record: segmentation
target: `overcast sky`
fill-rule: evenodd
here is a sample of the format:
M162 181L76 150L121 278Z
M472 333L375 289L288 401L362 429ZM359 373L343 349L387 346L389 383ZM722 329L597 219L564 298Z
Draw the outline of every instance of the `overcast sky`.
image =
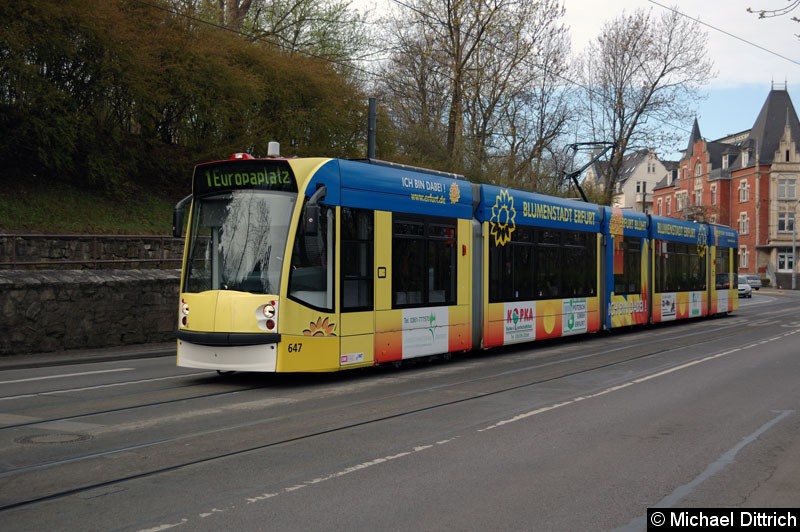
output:
M566 9L565 24L570 27L574 53L582 50L586 43L598 35L605 21L641 8L657 13L672 7L687 16L700 21L702 28L707 32L709 57L713 60L717 76L705 89L706 98L697 105L697 116L701 133L706 139L713 140L751 128L773 84L782 87L785 83L796 107L800 104L800 47L800 23L791 20L792 16L800 18L800 8L788 15L762 19L745 11L749 6L755 10L783 8L791 4L785 0L673 0L669 2L661 0L609 0L602 2L591 0L561 0ZM678 159L678 154L665 154L667 158Z
M800 41L795 34L800 34L800 24L791 20L792 15L800 18L800 8L788 16L760 19L754 14L746 13L747 6L756 9L780 8L788 5L787 0L674 0L670 2L659 0L608 0L601 2L594 0L561 0L566 9L565 23L571 30L574 51L580 51L589 40L597 36L605 21L615 18L624 12L629 13L641 8L657 14L665 10L664 6L674 8L689 17L700 21L709 38L709 54L714 62L718 77L712 82L713 88L728 88L745 84L769 85L771 80L782 83L788 79L790 89L793 84L800 87Z

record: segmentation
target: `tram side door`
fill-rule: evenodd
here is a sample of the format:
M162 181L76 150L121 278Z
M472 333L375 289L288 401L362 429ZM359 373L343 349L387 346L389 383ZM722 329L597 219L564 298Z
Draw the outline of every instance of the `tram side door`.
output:
M376 251L375 234L375 214L373 210L341 207L339 256L340 288L340 368L344 369L360 366L372 366L374 361L375 311L375 255Z

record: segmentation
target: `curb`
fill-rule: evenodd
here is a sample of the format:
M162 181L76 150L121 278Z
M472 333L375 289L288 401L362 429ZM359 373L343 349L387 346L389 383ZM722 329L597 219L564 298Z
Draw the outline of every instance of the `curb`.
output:
M176 356L176 346L174 342L169 343L149 344L92 349L69 350L58 352L0 356L0 371L87 363L171 356Z

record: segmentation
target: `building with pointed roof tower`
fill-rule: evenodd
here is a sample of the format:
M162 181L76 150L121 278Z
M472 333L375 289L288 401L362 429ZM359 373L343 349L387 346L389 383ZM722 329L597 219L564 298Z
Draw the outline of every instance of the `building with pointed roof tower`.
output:
M792 247L799 200L797 189L800 176L800 122L785 85L778 87L774 83L751 129L713 141L703 139L696 119L694 123L688 145L675 175L669 175L656 186L653 195L654 213L671 217L729 225L739 231L739 273L757 273L774 284L789 289L795 261Z
M661 161L653 148L641 148L626 154L623 158L619 180L617 181L611 207L630 209L641 212L653 213L653 199L652 192L655 187L663 178L677 163L672 161ZM603 161L597 161L589 167L584 175L585 183L599 188L603 186L604 175L607 169L608 163Z

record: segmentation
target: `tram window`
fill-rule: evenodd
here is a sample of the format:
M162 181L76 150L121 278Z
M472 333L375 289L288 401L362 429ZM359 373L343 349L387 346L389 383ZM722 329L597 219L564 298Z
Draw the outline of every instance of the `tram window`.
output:
M561 264L561 250L558 246L552 245L541 245L536 248L537 256L536 287L538 298L543 299L552 299L561 297L561 279L563 271Z
M393 303L395 308L434 305L451 305L456 303L456 255L457 229L455 220L440 219L402 218L398 215L394 222L392 255Z
M564 232L563 269L562 297L587 297L594 296L596 292L597 263L596 258L596 239L594 233L576 232Z
M734 276L731 270L731 257L732 249L718 247L716 250L715 264L716 276L716 289L727 289L734 286L733 281Z
M510 243L504 246L491 246L489 260L489 296L490 302L510 301L514 301L513 278L513 252L514 246Z
M614 293L618 295L633 294L641 293L641 278L642 274L641 261L641 239L637 237L615 237L614 248Z
M560 231L537 229L523 226L517 228L510 242L503 246L491 246L489 257L489 302L564 298L562 297L589 297L595 295L597 283L596 238L594 233Z
M373 269L374 216L373 211L344 207L341 211L341 266L342 278L341 283L342 311L360 311L373 310Z
M656 241L655 280L655 288L657 292L701 291L706 289L706 261L705 256L698 253L696 246L682 243Z
M333 264L335 217L334 209L320 204L319 226L318 231L313 235L306 232L303 224L298 227L292 251L291 268L289 282L289 297L317 309L327 311L333 311L333 283L334 269Z

